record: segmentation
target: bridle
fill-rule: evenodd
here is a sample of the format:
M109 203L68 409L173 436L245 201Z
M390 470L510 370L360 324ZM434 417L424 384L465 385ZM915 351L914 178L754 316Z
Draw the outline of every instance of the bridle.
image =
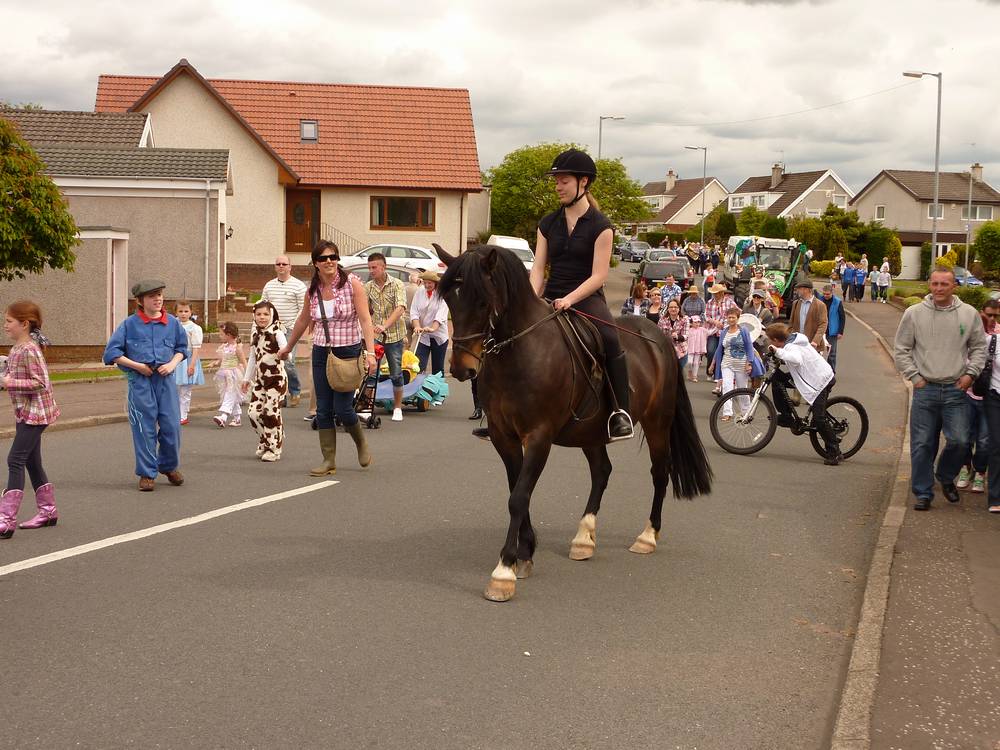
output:
M477 360L476 373L477 377L485 362L485 358L498 353L518 339L526 335L543 324L563 314L563 310L556 310L535 322L523 330L505 339L497 341L494 335L497 317L496 309L491 309L486 330L473 334L452 338L454 349L465 352ZM481 354L477 354L461 342L481 340L482 344Z

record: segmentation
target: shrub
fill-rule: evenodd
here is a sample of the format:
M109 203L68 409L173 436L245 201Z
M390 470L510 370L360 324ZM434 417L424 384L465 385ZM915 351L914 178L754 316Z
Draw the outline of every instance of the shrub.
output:
M890 287L887 292L888 296L893 297L904 297L904 291L896 287Z
M978 310L981 310L986 301L990 298L989 290L983 287L963 287L957 287L955 294L960 299Z
M638 238L648 243L651 247L655 248L659 246L662 240L668 237L668 232L656 231L650 231L648 232L639 234Z
M920 280L928 280L931 266L931 250L929 242L924 242L921 247L920 252Z
M936 260L936 265L948 268L953 268L958 262L958 257L954 250L950 250Z
M979 229L972 247L976 256L987 270L994 271L1000 270L1000 220L986 221Z
M909 307L921 303L923 300L923 298L919 296L912 296L906 297L903 301L904 307Z
M834 264L834 260L813 260L810 265L810 273L815 276L819 276L829 278L833 272Z
M890 273L893 277L898 276L901 272L901 257L902 245L898 236L894 232L890 239L888 248L886 254L890 267Z

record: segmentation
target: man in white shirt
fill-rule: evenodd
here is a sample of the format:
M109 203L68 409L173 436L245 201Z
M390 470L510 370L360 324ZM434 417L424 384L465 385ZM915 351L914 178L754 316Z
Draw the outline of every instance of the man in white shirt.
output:
M274 260L276 278L269 280L264 286L261 299L270 302L278 312L282 327L286 333L290 330L302 309L308 285L291 275L292 269L288 256L281 255ZM301 386L295 363L295 358L292 354L285 362L285 369L288 380L289 395L287 405L293 407L299 405Z

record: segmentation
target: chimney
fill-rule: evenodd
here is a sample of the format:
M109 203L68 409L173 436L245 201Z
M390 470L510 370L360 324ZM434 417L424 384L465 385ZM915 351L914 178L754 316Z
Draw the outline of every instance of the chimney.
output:
M971 166L971 170L972 178L975 182L983 182L983 166L977 162Z
M770 186L770 189L773 189L782 181L784 172L784 166L779 163L775 163L772 167Z
M677 176L671 168L666 175L665 184L665 193L670 193L674 188L677 180Z

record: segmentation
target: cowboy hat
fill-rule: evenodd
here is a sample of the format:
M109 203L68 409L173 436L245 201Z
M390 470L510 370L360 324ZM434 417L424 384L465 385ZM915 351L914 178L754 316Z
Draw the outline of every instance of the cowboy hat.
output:
M429 270L424 272L420 275L420 279L424 281L431 281L436 283L440 282L440 275L433 271Z
M690 286L686 291L687 294L694 294L696 295L700 293L698 289L693 286Z
M709 293L714 294L727 291L727 286L722 283L717 283L708 288Z

